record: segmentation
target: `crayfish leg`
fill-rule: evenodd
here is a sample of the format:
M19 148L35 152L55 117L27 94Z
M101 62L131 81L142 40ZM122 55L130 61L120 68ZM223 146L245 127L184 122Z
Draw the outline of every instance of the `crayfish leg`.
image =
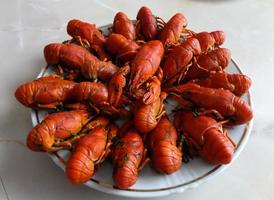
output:
M95 164L96 165L103 162L109 154L111 151L109 148L110 146L109 142L106 146L105 150L104 150L96 162L94 162Z
M149 157L147 155L147 149L145 148L143 152L142 160L138 168L138 171L142 170L145 165L150 161Z
M179 103L180 107L179 105L179 109L182 109L186 110L184 109L188 110L188 109L193 107L193 103L187 100L186 100L183 98L175 94L170 93L172 94L170 94L171 99L172 99L178 103Z
M99 117L95 119L93 119L88 123L87 123L81 132L84 133L85 133L97 127L101 126L105 126L109 124L109 119L108 119L104 117Z
M72 145L70 141L65 141L55 144L55 146L67 149L69 149L73 146Z
M167 98L168 94L165 92L161 92L160 97L161 102L160 103L160 108L158 113L155 118L157 121L157 123L166 112L164 103L163 103L166 98Z
M192 62L190 63L185 67L183 68L179 75L178 79L177 80L177 84L179 84L185 77L192 64Z
M62 103L58 103L57 101L57 103L43 104L37 104L38 109L39 108L46 109L55 109L60 106L62 106Z
M64 72L64 71L61 65L59 64L56 69L58 69L56 71L57 75L62 76L63 76Z
M98 159L95 163L96 164L103 162L106 158L111 152L111 149L110 148L113 142L113 139L117 136L118 132L118 127L116 125L112 124L111 124L108 129L107 140L107 142L104 150Z
M157 25L160 31L162 28L163 28L166 23L163 19L157 16L155 16L155 17L157 24Z
M160 111L155 118L156 118L156 119L158 122L161 118L166 112L164 108L164 105L161 105Z
M225 128L223 131L224 134L227 138L232 144L235 148L237 146L228 133L228 132Z
M197 109L196 113L198 116L201 115L207 115L214 118L219 121L220 119L221 121L225 119L224 118L221 114L221 113L214 109L206 110L202 108L198 110Z
M91 103L89 101L89 105L92 111L93 110L95 114L95 115L99 115L100 111L100 109L95 106Z
M72 145L72 143L76 141L81 138L84 134L78 134L80 135L76 135L69 139L61 142L57 142L53 145L58 148L60 147L61 149L65 148L67 149L71 149Z
M61 147L53 147L53 146L48 150L46 151L50 153L56 152L65 148Z
M79 43L82 47L86 48L86 49L90 47L90 43L85 39L83 39L79 36L76 36L75 38L78 43L79 41Z
M141 46L142 46L147 43L143 40L137 40L136 43Z
M160 82L162 81L163 77L163 71L161 67L159 67L154 76L156 76Z

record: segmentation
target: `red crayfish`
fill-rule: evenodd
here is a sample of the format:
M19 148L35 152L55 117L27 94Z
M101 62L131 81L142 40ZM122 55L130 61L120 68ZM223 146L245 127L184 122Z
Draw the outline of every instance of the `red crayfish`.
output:
M164 81L170 84L174 83L176 81L180 82L182 78L183 79L189 68L192 63L191 62L194 56L197 55L201 54L201 49L200 44L198 40L193 37L189 38L180 45L173 48L168 55L164 63L163 67L163 71Z
M109 114L113 115L128 116L129 114L127 110L123 109L122 105L120 105L120 104L123 99L122 97L121 99L122 94L116 93L114 92L115 88L109 87L111 88L107 88L107 86L99 82L80 82L74 87L73 91L74 97L76 101L84 103L84 102L88 102L89 106L97 113L99 113L100 109L106 113ZM110 92L111 96L108 96Z
M31 150L36 151L43 151L50 152L57 151L64 148L70 148L73 140L80 138L76 136L81 130L85 124L89 121L90 115L89 113L83 110L73 110L75 111L70 111L55 113L46 116L44 120L33 128L28 135L27 140L27 145Z
M172 173L180 169L180 168L182 164L182 154L181 149L177 147L177 138L178 138L176 130L172 124L166 116L165 116L163 117L162 117L155 129L150 133L149 137L148 146L149 146L150 158L152 162L152 164L155 170L161 173L171 174Z
M208 77L212 71L218 71L222 70L226 68L230 62L231 58L231 53L229 49L223 48L218 48L211 51L206 54L201 54L197 59L197 61L192 64L189 68L184 78L184 81L188 81L193 79L202 78Z
M210 33L206 32L201 32L193 35L197 40L198 38L201 48L202 52L205 53L212 49L216 46L218 46L222 45L225 41L225 33L222 31L214 31Z
M136 34L134 25L132 21L128 18L126 14L122 12L118 12L115 16L113 24L113 32L116 33L123 35L126 38L130 40L135 40Z
M150 9L144 6L145 7L140 8L137 15L137 33L138 33L143 36L145 40L149 41L150 40L154 40L156 37L158 33L158 27L156 18L152 13Z
M118 140L114 147L112 154L112 160L114 165L113 178L116 186L121 189L125 189L130 187L130 186L134 185L138 177L138 173L142 168L146 162L146 151L142 139L136 130L129 130L121 136Z
M116 55L116 58L122 60L120 61L126 62L131 61L135 56L139 48L139 46L135 41L127 39L123 35L119 34L112 33L108 38L106 44L107 49L112 53Z
M192 152L197 152L204 159L209 162L213 164L227 164L231 162L233 155L236 146L230 137L225 129L223 129L221 123L219 123L214 119L208 116L204 115L195 116L192 112L178 112L175 117L174 123L176 127L184 136L189 147Z
M101 60L105 60L109 59L109 57L104 50L105 38L101 31L96 28L95 24L92 24L75 19L69 21L67 27L67 33L77 40L79 40L81 45L86 46L82 43L87 43L88 47L91 47L97 54Z
M119 68L110 62L101 61L84 48L80 46L73 44L64 44L54 43L47 45L44 49L44 54L46 61L48 65L55 65L60 64L64 67L73 70L80 71L81 75L88 79L95 80L100 79L105 80L109 80L113 74L117 72Z
M183 31L187 25L187 20L183 14L179 13L176 13L165 25L164 23L163 28L160 33L160 39L162 42L164 46L176 44L179 40Z
M249 89L251 85L251 80L248 76L240 74L229 74L225 72L221 71L213 73L211 73L209 77L202 79L196 79L192 81L190 81L204 87L215 88L221 88L229 90L238 96L241 96L246 93Z
M94 167L99 164L103 162L110 152L110 146L112 143L113 138L115 138L118 132L118 128L113 123L110 127L100 126L95 128L85 135L78 140L73 152L68 161L66 165L66 173L68 178L72 183L77 184L81 184L89 180L94 174Z
M224 117L230 121L226 125L236 125L243 124L251 120L253 116L252 111L248 104L247 104L240 98L236 96L231 92L229 90L208 88L202 87L196 84L192 83L185 84L166 88L166 92L174 93L176 100L186 106L186 101L195 106L201 107L210 110L215 110L223 117ZM182 98L178 98L179 95Z
M130 89L132 93L140 88L142 84L143 84L156 73L159 67L162 58L164 53L164 49L162 44L160 41L154 40L155 41L151 41L147 42L144 46L142 46L136 55L131 64L130 85Z
M28 107L35 108L56 108L60 106L65 102L73 99L73 94L72 90L76 84L72 81L64 80L58 76L50 75L50 76L38 78L38 79L24 84L18 87L15 93L15 97L19 102Z
M167 94L164 92L162 92L159 98L154 102L150 104L145 104L141 102L140 102L135 111L134 116L134 124L137 129L142 133L144 134L149 132L153 130L157 125L163 114L165 114L165 110L163 101L166 99Z

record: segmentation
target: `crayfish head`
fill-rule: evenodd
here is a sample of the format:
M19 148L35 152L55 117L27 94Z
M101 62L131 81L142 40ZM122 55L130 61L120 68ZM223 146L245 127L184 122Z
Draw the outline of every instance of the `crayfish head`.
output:
M118 135L119 129L117 125L113 123L113 124L110 125L108 129L108 139L111 141Z
M36 134L32 131L33 132L30 132L27 138L27 141L26 142L28 147L33 151L40 151L42 145L41 144L42 139Z
M28 133L27 141L27 143L26 141L28 147L33 151L44 151L48 152L50 151L52 146L54 143L54 139L51 137L43 138L34 127L29 134Z
M62 44L56 43L52 43L45 46L44 51L44 56L46 61L48 65L54 65L59 63L60 61L60 56L61 48L62 48L66 45Z
M226 125L240 125L249 122L253 117L253 112L250 106L244 102L241 98L235 96L233 99L233 105L231 105L231 111L232 109L234 110L234 114L231 116L230 117L230 122Z
M18 101L25 106L30 107L33 105L34 101L34 94L37 89L35 82L28 82L30 83L26 83L20 86L16 89L15 96Z
M70 20L67 25L67 33L71 35L76 35L77 33L78 28L77 30L77 28L81 22L82 21L80 21L76 19L72 19L74 20Z

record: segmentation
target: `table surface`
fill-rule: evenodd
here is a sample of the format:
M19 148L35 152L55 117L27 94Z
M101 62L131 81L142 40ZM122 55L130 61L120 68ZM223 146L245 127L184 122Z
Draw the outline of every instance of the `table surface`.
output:
M274 147L273 142L274 114L274 91L271 87L273 86L274 32L274 1L268 0L180 0L166 1L162 0L148 1L131 1L81 0L77 1L51 0L14 0L12 1L0 1L0 86L1 92L0 111L0 199L18 200L31 199L83 199L125 199L99 192L83 186L74 186L69 183L62 172L50 159L46 154L30 152L23 144L28 132L32 127L30 116L30 111L18 103L14 97L14 92L17 86L28 80L34 79L45 64L43 57L43 48L47 43L62 41L68 38L66 34L66 23L73 18L94 22L99 26L112 22L115 13L119 11L125 11L131 18L135 18L138 9L143 5L149 6L155 14L167 19L176 12L183 12L189 20L189 28L198 31L210 31L220 29L226 31L227 39L225 46L231 49L233 58L238 62L244 72L252 78L253 82L251 91L253 96L254 106L254 124L251 136L245 148L237 160L219 176L198 188L181 193L156 199L202 199L238 199L243 198L251 200L274 200L273 190L274 186Z

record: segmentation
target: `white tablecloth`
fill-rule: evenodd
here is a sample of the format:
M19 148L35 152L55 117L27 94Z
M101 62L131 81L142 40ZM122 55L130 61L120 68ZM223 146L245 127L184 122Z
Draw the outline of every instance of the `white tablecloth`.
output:
M80 0L76 1L72 0L12 0L8 1L0 1L0 119L0 174L1 178L0 189L0 199L18 200L43 199L48 200L62 199L67 200L84 199L124 199L122 198L104 194L83 186L74 186L69 183L60 169L54 165L48 156L42 153L34 153L13 140L24 142L27 134L31 128L30 111L18 103L14 97L14 91L19 84L34 78L45 64L43 57L43 48L47 43L62 41L68 38L66 34L66 23L73 18L77 18L95 23L99 26L112 22L115 13L120 10L126 12L130 18L135 18L138 9L143 5L149 6L155 13L166 20L176 12L182 12L187 16L190 28L197 31L209 31L220 29L226 31L227 39L225 46L231 49L233 58L239 63L245 73L251 77L253 81L252 90L255 119L252 134L245 148L239 157L224 173L198 188L182 193L156 199L192 199L216 199L229 200L233 199L266 200L274 199L274 169L274 136L273 132L274 124L274 97L273 80L274 38L274 1L268 0L181 0L133 1Z

